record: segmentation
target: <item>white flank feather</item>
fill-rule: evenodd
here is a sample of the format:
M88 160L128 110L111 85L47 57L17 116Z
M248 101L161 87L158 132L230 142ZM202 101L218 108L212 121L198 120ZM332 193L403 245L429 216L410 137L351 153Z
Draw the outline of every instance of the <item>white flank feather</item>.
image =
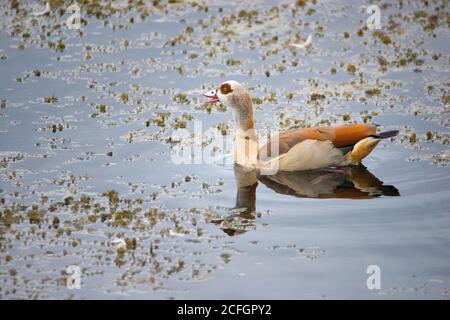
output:
M304 43L300 44L294 44L296 43L291 44L292 47L301 48L306 48L310 46L312 44L313 40L312 34L310 34L307 38L307 39Z

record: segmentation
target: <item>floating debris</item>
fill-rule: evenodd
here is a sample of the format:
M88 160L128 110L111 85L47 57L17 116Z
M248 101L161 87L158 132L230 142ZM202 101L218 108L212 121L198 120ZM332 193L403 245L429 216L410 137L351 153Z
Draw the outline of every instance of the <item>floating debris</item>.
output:
M111 241L111 244L115 245L115 249L118 251L125 251L127 248L127 244L125 240L120 238L118 238Z
M50 1L47 1L46 4L45 8L42 11L36 12L31 13L35 16L41 16L48 15L51 11Z
M307 38L305 42L300 44L296 43L292 43L290 46L297 48L301 48L303 49L307 48L312 45L313 41L313 37L311 33Z

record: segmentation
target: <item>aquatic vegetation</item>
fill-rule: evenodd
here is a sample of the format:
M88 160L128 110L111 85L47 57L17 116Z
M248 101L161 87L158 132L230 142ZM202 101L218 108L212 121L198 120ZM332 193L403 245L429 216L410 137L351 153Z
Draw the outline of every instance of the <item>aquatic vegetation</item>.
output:
M59 101L58 96L57 98L54 94L51 96L44 97L44 102L46 103L50 103L55 104Z
M378 88L372 88L370 89L366 89L365 91L366 95L371 96L379 96L381 94L381 90Z
M121 101L125 104L128 103L129 99L129 97L128 93L124 92L125 93L121 93L120 97Z
M312 101L323 100L326 98L325 95L318 93L312 93L310 97L311 102Z
M227 123L219 123L217 126L218 131L221 132L222 135L227 135L229 132L229 127Z
M186 94L182 93L178 93L172 97L172 100L176 102L176 103L183 104L188 104L190 102Z
M449 63L447 46L449 25L448 3L439 1L416 2L408 1L382 3L382 30L369 30L365 25L366 15L349 2L333 3L306 0L290 2L259 1L250 5L237 1L78 1L82 9L81 30L68 30L64 25L68 0L51 0L52 13L35 17L36 8L18 0L0 4L3 46L0 50L3 86L0 90L0 258L1 298L74 298L90 296L86 291L95 290L107 298L130 297L180 298L191 294L194 286L205 291L219 268L254 270L269 277L272 269L280 270L279 283L297 296L325 294L298 285L305 274L322 276L315 263L330 252L350 249L337 233L317 240L312 234L341 228L355 236L347 223L357 215L361 228L379 218L400 225L407 212L410 229L425 218L430 226L439 225L432 236L447 239L443 207L445 192L434 188L447 184L446 172L449 161ZM176 129L193 130L195 120L201 121L203 130L225 135L233 129L230 113L223 104L203 105L200 94L228 78L242 81L251 91L255 112L255 126L273 131L283 128L362 122L387 124L382 130L400 130L400 135L388 144L380 143L378 152L367 164L383 173L383 179L398 182L406 191L402 195L411 206L406 209L390 202L352 203L343 221L336 224L337 211L349 203L342 199L339 206L282 197L274 206L274 194L260 185L258 189L257 213L242 217L239 210L230 209L236 204L236 183L231 165L173 164L171 151L181 142L171 136ZM65 287L65 265L78 264L83 268L83 289L70 295ZM428 263L442 259L419 251L435 244L421 226L419 237L423 242L416 253ZM378 252L365 247L369 258L383 258L379 233L373 240ZM419 200L425 189L431 193L426 217L417 213L422 209ZM290 43L303 43L311 33L315 44L303 50L292 48ZM365 214L379 204L393 216ZM395 238L406 251L410 238ZM223 281L242 284L227 273ZM448 298L445 288L432 296ZM210 146L209 136L195 143ZM120 239L126 244L117 248L113 239ZM365 232L362 247L371 235ZM389 297L401 297L390 291Z
M236 60L231 58L229 59L227 59L226 64L226 65L231 66L236 66L241 64L241 61L240 60Z
M352 64L348 64L347 67L347 72L350 74L355 74L356 70L357 70L356 66Z
M107 106L103 104L100 104L96 106L96 108L100 113L104 113L106 112L108 108Z
M381 31L376 31L372 33L372 36L379 39L383 44L388 45L392 43L392 41L391 39L385 32Z

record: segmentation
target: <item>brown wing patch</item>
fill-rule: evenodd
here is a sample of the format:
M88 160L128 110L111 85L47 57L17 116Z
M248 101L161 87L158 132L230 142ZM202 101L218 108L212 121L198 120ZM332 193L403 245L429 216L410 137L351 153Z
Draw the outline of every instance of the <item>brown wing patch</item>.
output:
M361 140L376 133L376 126L371 124L351 124L335 127L317 127L293 129L280 133L279 136L278 156L288 152L295 145L309 139L322 141L329 140L337 147L341 147L355 144ZM259 159L263 161L269 160L272 156L272 144L276 142L270 141L259 150ZM274 145L274 151L277 151Z
M352 124L348 125L339 126L334 128L335 138L332 140L334 145L337 147L341 147L355 144L359 141L363 139L376 133L376 126L372 124Z

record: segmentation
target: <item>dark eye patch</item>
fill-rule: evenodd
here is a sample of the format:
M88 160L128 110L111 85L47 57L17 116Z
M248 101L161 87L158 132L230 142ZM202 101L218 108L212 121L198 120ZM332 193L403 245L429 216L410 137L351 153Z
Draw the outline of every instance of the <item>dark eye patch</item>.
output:
M230 84L226 83L225 83L220 86L220 92L225 95L231 92L232 92L232 90Z

